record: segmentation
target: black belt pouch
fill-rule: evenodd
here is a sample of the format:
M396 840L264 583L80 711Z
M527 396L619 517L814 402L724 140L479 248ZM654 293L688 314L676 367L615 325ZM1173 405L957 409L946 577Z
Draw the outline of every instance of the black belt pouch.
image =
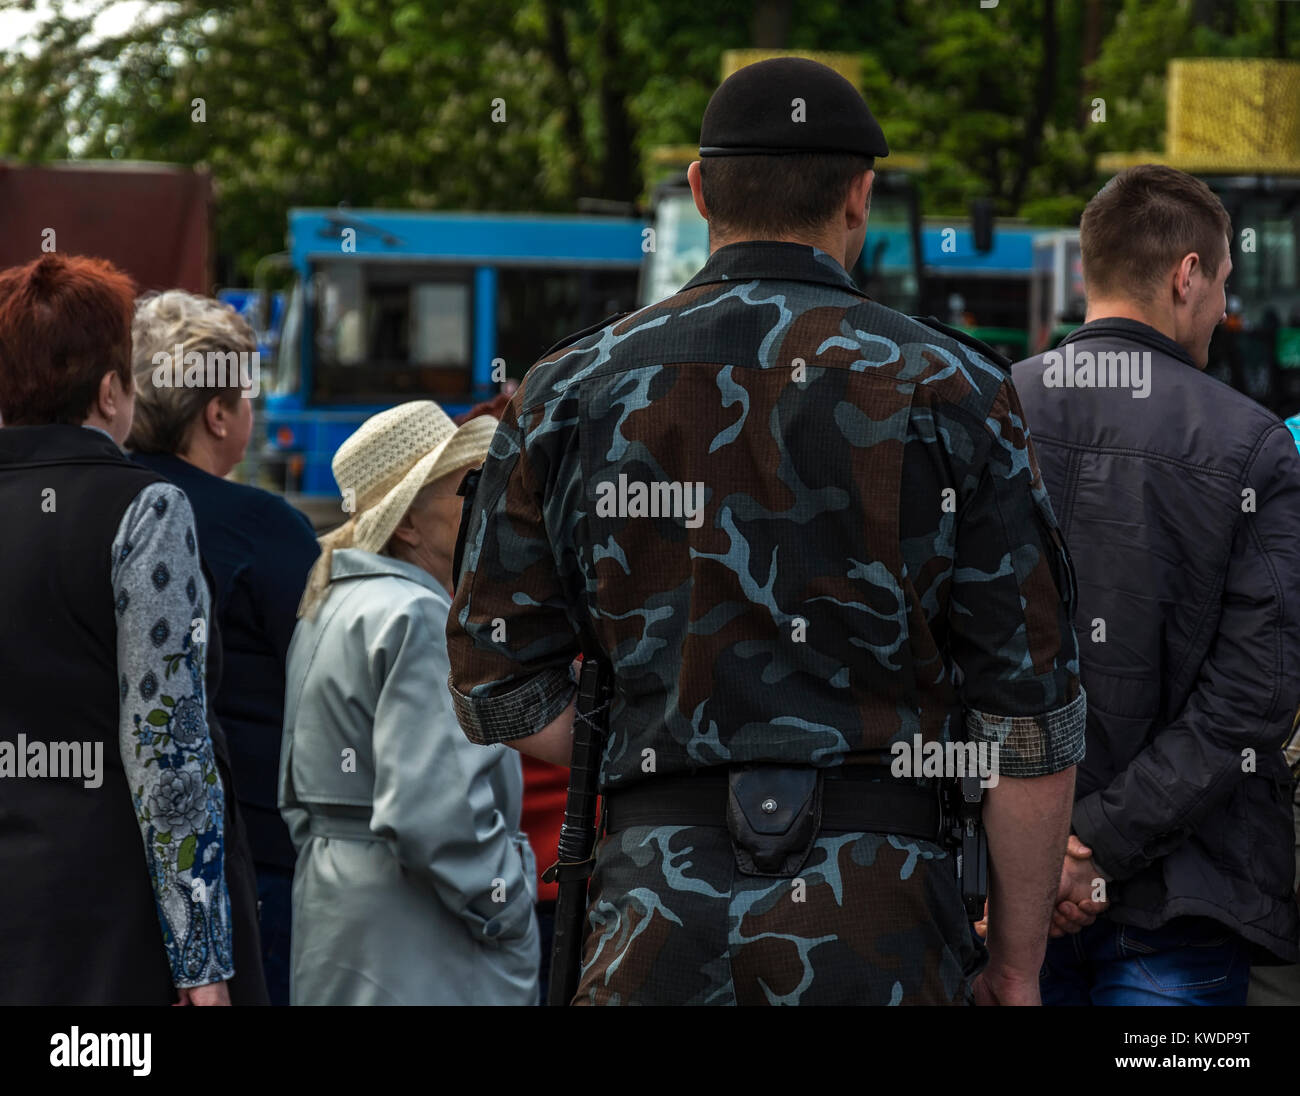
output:
M815 768L751 765L732 768L729 772L727 824L739 870L746 875L785 878L794 877L807 860L821 827L823 771Z

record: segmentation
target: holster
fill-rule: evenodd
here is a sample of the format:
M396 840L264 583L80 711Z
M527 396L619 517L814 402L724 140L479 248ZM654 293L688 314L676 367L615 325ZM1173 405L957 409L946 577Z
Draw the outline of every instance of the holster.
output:
M795 876L807 860L821 827L823 776L822 770L807 767L787 767L768 765L748 765L730 769L726 820L739 870L745 875L786 878Z
M964 906L971 921L977 921L982 917L988 893L988 858L987 835L982 822L983 790L978 775L966 775L944 781L940 786L945 820L946 844L953 851Z

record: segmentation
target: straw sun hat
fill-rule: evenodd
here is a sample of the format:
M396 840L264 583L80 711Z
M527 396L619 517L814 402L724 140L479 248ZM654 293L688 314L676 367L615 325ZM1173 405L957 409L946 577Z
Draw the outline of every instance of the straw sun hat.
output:
M422 487L457 470L483 463L498 421L485 414L458 427L433 401L412 401L368 418L340 447L332 460L332 469L351 515L346 524L320 538L322 553L310 576L298 615L308 615L330 581L332 551L342 548L356 548L380 554Z

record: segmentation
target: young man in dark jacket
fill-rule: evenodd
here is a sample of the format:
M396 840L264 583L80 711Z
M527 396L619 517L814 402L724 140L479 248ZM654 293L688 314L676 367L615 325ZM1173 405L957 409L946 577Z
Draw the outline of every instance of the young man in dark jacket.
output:
M1145 164L1115 176L1089 203L1080 225L1088 320L1057 349L1016 365L1013 377L1035 439L1042 474L1074 559L1078 584L1076 623L1088 706L1086 757L1079 769L1072 828L1042 980L1043 1004L1243 1004L1251 962L1296 961L1298 931L1292 846L1290 774L1281 752L1300 702L1300 455L1284 424L1256 403L1204 373L1211 334L1224 315L1231 224L1223 206L1203 182L1169 168Z

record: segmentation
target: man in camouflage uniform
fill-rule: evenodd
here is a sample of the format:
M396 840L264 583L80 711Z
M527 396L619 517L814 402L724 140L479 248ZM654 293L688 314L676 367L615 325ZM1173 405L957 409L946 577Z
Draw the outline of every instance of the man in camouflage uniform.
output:
M822 65L788 58L742 68L715 93L702 125L702 158L689 172L697 204L710 221L712 258L680 293L560 346L534 365L505 411L467 521L464 566L449 622L450 686L466 735L566 764L573 716L571 662L580 649L609 661L616 689L600 777L610 824L597 850L578 1003L1033 1003L1065 844L1075 763L1082 757L1084 705L1067 605L1070 569L1008 374L972 345L869 301L847 275L862 247L874 155L887 155L882 133L854 88ZM973 740L1000 745L1000 783L986 795L992 878L988 952L970 932L949 850L911 827L823 825L793 869L765 874L745 870L724 818L728 773L756 764L824 774L826 820L876 810L899 790L934 797L887 770L892 743L945 742L964 728ZM680 811L685 786L714 781L717 816ZM618 825L619 804L636 795L642 809Z

